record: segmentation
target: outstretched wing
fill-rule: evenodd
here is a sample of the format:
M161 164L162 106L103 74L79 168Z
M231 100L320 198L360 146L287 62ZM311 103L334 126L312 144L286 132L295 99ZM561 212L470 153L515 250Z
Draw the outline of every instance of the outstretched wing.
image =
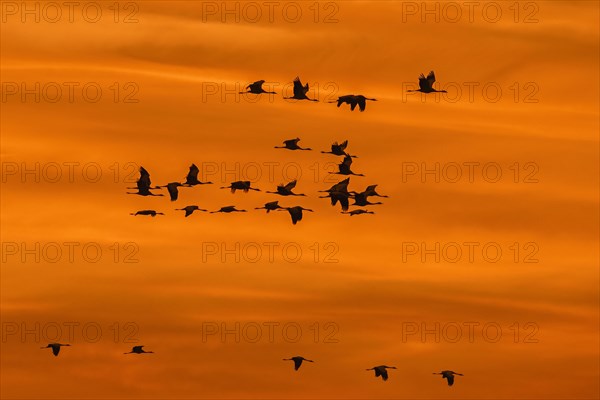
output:
M264 80L260 80L248 85L249 90L253 92L258 92L262 91L262 86L265 81Z
M138 190L142 191L145 190L149 189L151 185L150 175L147 170L143 167L140 167L140 177L137 183Z
M427 81L428 81L430 87L432 88L436 80L435 76L434 71L430 71L427 77Z
M446 376L445 376L447 380L448 384L448 386L452 386L454 382L454 375L452 374L446 374Z
M422 74L420 74L419 79L419 84L420 88L422 91L426 91L430 89L430 86L427 78Z
M380 373L382 377L383 380L386 381L388 380L388 373L386 369L382 368Z
M295 188L296 184L297 184L297 180L293 180L285 185L284 188L288 191L290 191Z
M296 77L293 82L294 86L293 88L294 96L295 97L303 97L307 90L305 92L305 87L303 87L299 77Z
M141 349L145 346L134 346L132 350L132 352L139 352L144 351Z
M178 198L178 190L177 186L170 184L167 185L168 193L169 191L171 201L176 201Z
M60 346L58 345L53 345L52 347L52 351L54 355L54 356L58 356L58 355L60 351Z
M341 150L345 150L348 145L348 140L346 140L339 145L339 146Z
M302 364L303 360L299 358L295 358L293 359L295 366L295 370L298 370Z
M358 103L360 111L363 112L365 110L366 106L366 99L364 97L360 97L358 100Z
M187 184L191 184L195 182L197 182L197 178L199 173L199 168L194 164L193 164L189 167L189 171L186 177L186 182Z

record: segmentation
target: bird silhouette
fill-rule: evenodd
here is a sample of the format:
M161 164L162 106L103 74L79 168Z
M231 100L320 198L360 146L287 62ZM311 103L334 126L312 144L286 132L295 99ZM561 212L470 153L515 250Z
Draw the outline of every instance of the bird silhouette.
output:
M363 192L367 197L372 196L386 198L390 196L384 195L380 195L380 194L376 192L376 187L379 185L369 185Z
M292 192L293 188L297 185L297 180L294 180L286 184L281 184L277 186L277 190L274 192L268 191L265 193L277 194L283 196L307 196L304 194L296 194Z
M292 207L287 207L281 208L288 211L292 219L293 224L296 225L298 221L301 221L303 216L303 211L306 211L313 212L313 210L304 208L300 206L296 206Z
M298 145L298 143L300 140L300 138L293 138L295 139L291 139L283 141L284 146L274 146L274 148L279 148L291 150L313 150L310 148L303 148Z
M205 212L209 211L205 209L201 209L196 205L189 205L183 208L177 209L174 210L181 210L185 211L185 217L187 217L193 213L195 211L201 211Z
M448 370L444 370L439 373L434 373L432 374L437 374L442 376L443 379L447 379L448 386L452 386L454 383L454 376L456 375L463 376L463 374L457 373L453 371Z
M178 198L178 187L180 187L184 185L179 182L171 182L166 185L160 186L158 187L166 187L170 196L171 201L176 201Z
M348 214L351 216L363 214L374 214L374 212L362 209L357 209L349 212L341 212L344 214Z
M350 195L351 194L346 191L331 191L325 196L320 196L320 198L330 198L331 204L333 206L334 206L339 202L341 206L342 211L347 211L349 207L349 199Z
M187 176L186 177L186 182L183 184L186 186L192 186L206 184L211 184L214 182L203 182L199 180L198 181L199 168L194 164L193 164L189 167L189 171Z
M340 181L329 188L330 189L319 191L320 192L348 192L348 190L347 190L350 180L349 176L348 178L344 179L345 180Z
M221 187L221 189L231 189L231 193L235 193L237 189L238 190L242 190L246 194L249 190L260 191L260 189L254 188L251 187L251 182L249 181L235 181L230 184L230 186Z
M433 84L434 84L436 80L435 76L434 71L430 71L427 77L424 76L424 74L420 74L419 79L419 89L415 90L408 90L408 92L415 92L430 93L434 92L447 93L447 90L437 90L433 88Z
M136 183L137 192L127 192L127 194L134 194L142 196L163 196L163 194L154 194L149 190L154 189L160 189L160 187L151 187L150 175L144 167L140 166L139 173L140 171L140 177ZM127 189L136 189L131 187Z
M288 360L294 361L294 369L297 371L299 369L303 362L304 361L313 363L315 361L311 360L310 360L300 356L296 356L286 359L282 359L285 361L290 361Z
M358 193L354 192L350 192L353 193L354 198L354 202L352 205L360 206L362 207L370 205L379 205L384 203L378 202L373 203L369 201L365 192Z
M395 369L397 368L392 366L380 365L382 366L378 366L371 368L367 369L367 371L370 370L374 370L375 372L375 377L380 377L384 380L382 381L387 381L388 379L388 374L387 369Z
M353 158L349 156L345 156L343 161L341 162L343 163L338 164L338 172L330 172L331 174L350 175L360 176L364 176L364 174L358 174L351 171L352 159Z
M307 84L303 86L301 82L299 77L296 77L293 82L294 85L293 90L293 96L291 97L284 97L284 99L306 100L313 101L317 101L319 100L307 98L306 92L307 93L309 89L309 85Z
M254 208L257 209L265 209L267 213L278 209L282 209L284 208L278 205L278 201L274 201L272 202L264 203L266 204L262 207Z
M144 345L139 345L141 346L133 346L131 351L123 354L136 354L151 353L155 353L152 351L147 351L143 350Z
M247 210L238 210L234 207L236 206L226 206L224 207L219 208L221 209L214 211L209 212L212 213L223 213L242 212L247 212Z
M255 94L267 93L268 94L276 94L276 92L273 92L265 91L262 86L265 82L265 80L260 80L250 84L246 87L247 91L243 92L240 92L240 94L250 93Z
M349 156L353 158L359 158L356 156L350 155L344 150L347 148L348 144L348 140L346 140L340 144L337 143L339 142L334 142L331 146L331 151L321 151L321 153L328 154L332 154L338 156Z
M345 103L350 105L351 111L355 111L354 110L358 104L361 113L365 110L366 106L366 100L373 101L378 101L373 98L368 98L362 95L347 95L338 97L337 101L330 101L329 103L337 103L338 108Z
M46 346L40 348L42 349L51 348L54 356L58 356L60 351L61 346L71 346L70 344L52 343L51 343Z
M155 211L156 210L140 210L135 213L131 213L129 214L134 216L141 215L149 215L153 217L154 217L157 215L164 215L164 213Z

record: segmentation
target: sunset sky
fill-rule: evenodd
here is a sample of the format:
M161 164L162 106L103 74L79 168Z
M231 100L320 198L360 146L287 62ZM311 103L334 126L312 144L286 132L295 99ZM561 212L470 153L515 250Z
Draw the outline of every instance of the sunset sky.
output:
M599 399L599 4L593 1L477 2L473 9L463 2L337 1L255 2L145 1L85 1L71 9L63 3L1 1L1 231L2 235L0 396L6 399ZM333 142L347 140L354 160L350 190L360 191L373 183L386 198L371 197L373 215L346 216L318 195L344 176L329 174L342 159L325 153ZM213 184L180 189L179 199L128 195L142 165L150 172L153 186L183 180L193 162ZM295 226L287 213L253 209L276 199L282 205L313 209ZM363 112L327 103L346 93L376 98ZM407 94L428 71L434 69L441 94ZM286 100L296 76L310 85L309 96L320 102ZM178 208L193 204L212 211L231 204L248 213L195 213L186 219ZM234 193L219 188L237 180L250 180L261 192ZM297 177L297 198L264 193ZM245 86L262 78L273 95L240 95ZM383 364L395 367L386 383L364 369ZM294 137L313 151L291 151L273 148ZM452 388L432 372L460 371ZM41 347L51 342L68 343L57 358ZM298 355L314 360L295 371L289 357ZM132 217L130 213L151 208L166 215ZM155 354L123 355L139 344Z

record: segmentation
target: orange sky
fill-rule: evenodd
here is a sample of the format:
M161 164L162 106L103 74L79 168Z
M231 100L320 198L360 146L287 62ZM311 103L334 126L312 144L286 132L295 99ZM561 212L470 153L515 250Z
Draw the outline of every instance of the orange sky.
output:
M597 2L522 2L516 19L512 2L501 2L501 19L491 24L476 7L471 23L465 13L457 24L431 15L421 23L420 2L320 2L317 23L312 2L278 3L302 10L300 21L292 24L279 8L256 23L227 14L225 24L194 1L139 1L115 17L111 2L100 2L103 12L97 23L88 22L77 8L70 23L67 8L54 24L52 10L40 8L40 22L22 13L20 2L1 2L2 143L1 397L6 399L179 398L591 399L599 397L598 238L599 9ZM356 157L352 169L367 176L350 178L352 191L377 183L384 204L370 207L377 214L348 217L316 195L338 180L326 175L336 157L318 152L345 138ZM211 172L212 185L181 189L179 201L126 195L141 164L150 171L154 185L183 179L192 162ZM264 193L300 171L296 192L309 196L279 199L282 206L300 205L315 210L294 226L287 214L252 210L278 197ZM449 89L448 97L406 95L405 89L434 68L439 87ZM376 98L363 114L325 101L350 92ZM296 74L309 83L319 103L284 101ZM258 99L226 93L263 78L279 94ZM213 210L232 204L251 211L245 214L194 214L187 219L175 209L190 204ZM245 176L263 191L233 194L217 188ZM44 349L56 325L62 327L60 342L73 344L56 358ZM381 363L398 367L385 384L365 370ZM272 148L295 136L313 152L291 152ZM233 329L239 323L241 337L202 334L208 325ZM431 373L444 369L464 373L452 388ZM438 183L432 175L408 174L408 168L434 168L437 162L443 172ZM297 371L281 359L296 355L316 360ZM449 252L439 256L405 252L415 246L433 249L437 243ZM103 90L98 102L87 101L80 89L86 85ZM481 170L485 164L499 167L502 175L494 184ZM144 209L163 211L166 216L132 218L129 213ZM482 87L500 88L503 96L495 103L483 94ZM135 344L143 344L153 355L122 355ZM283 326L301 327L296 343L283 333ZM20 91L40 83L40 102ZM463 177L452 183L451 171L461 165ZM421 331L439 326L440 340ZM467 255L469 242L477 242L472 262ZM63 88L61 99L50 102L57 85ZM224 250L238 247L239 263ZM489 261L497 247L503 252L498 262ZM262 327L262 337L253 344L255 326ZM103 251L97 262L89 261L98 246ZM455 326L462 327L462 337L453 343ZM65 243L75 242L72 263ZM136 103L123 102L134 87ZM458 246L463 253L456 262L449 262ZM473 183L468 179L468 163L474 163ZM132 11L138 23L122 22ZM40 172L21 175L38 164ZM67 85L76 85L70 102ZM503 334L493 342L494 326ZM52 263L57 245L63 253ZM94 326L103 331L94 342ZM53 182L57 164L62 176ZM68 338L69 323L78 324ZM269 242L276 246L270 261ZM275 326L271 341L267 325ZM475 326L471 341L467 325ZM475 87L471 101L467 85Z

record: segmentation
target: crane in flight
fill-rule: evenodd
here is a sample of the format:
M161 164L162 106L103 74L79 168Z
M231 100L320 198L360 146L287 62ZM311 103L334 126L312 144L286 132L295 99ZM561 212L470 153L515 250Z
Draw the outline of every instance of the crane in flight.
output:
M276 194L283 196L307 196L304 194L297 194L292 191L295 187L297 183L297 180L294 180L284 185L285 184L282 184L278 185L276 190L275 192L269 191L265 192L267 193Z
M434 84L436 80L435 76L434 71L430 71L426 78L423 73L420 74L419 79L419 89L415 90L408 90L408 92L413 92L432 93L436 92L443 93L447 93L447 90L437 90L433 88L433 84Z
M196 205L189 205L183 208L177 209L174 210L180 210L185 211L185 217L187 217L191 215L194 211L200 211L205 212L209 211L205 209L201 209Z
M157 215L164 215L164 213L155 211L156 210L140 210L135 213L131 213L129 214L134 216L141 215L148 215L154 217Z
M328 193L335 192L348 192L348 187L350 180L349 176L348 178L342 180L330 187L329 189L320 191L318 192L330 192Z
M360 193L352 192L354 197L354 202L352 205L360 206L362 207L370 205L380 205L384 203L378 202L373 203L368 200L368 197L365 192Z
M283 141L284 146L274 146L274 148L278 148L292 150L313 150L310 148L303 148L298 145L298 143L300 140L300 138L293 138L295 139L291 139Z
M266 211L266 213L279 209L283 209L283 207L279 206L278 201L275 201L271 202L265 203L263 207L258 207L254 209L265 209Z
M143 350L144 345L139 345L141 346L133 346L131 351L123 354L138 354L151 353L155 353L152 351L147 351Z
M363 209L358 209L348 212L344 212L343 210L342 214L348 214L351 216L363 214L374 214L374 212Z
M321 151L321 153L328 154L332 154L338 156L348 156L353 158L357 158L359 157L353 155L349 155L345 150L347 148L348 144L348 140L345 140L345 141L341 143L335 142L331 145L331 151Z
M297 371L299 369L303 362L304 361L313 363L315 361L311 360L310 360L300 356L296 356L282 360L286 361L290 361L290 360L294 362L294 369Z
M139 173L140 171L140 177L136 183L136 188L129 187L128 189L137 189L137 192L127 192L127 194L134 194L142 196L163 196L163 194L154 194L149 190L154 189L158 189L162 188L158 186L153 188L151 185L150 175L144 167L140 166Z
M58 356L60 351L60 348L63 346L71 346L70 344L52 343L51 343L46 346L40 348L42 349L51 348L54 356Z
M330 198L331 204L334 207L339 201L342 211L347 211L349 207L349 200L350 194L349 192L340 190L341 191L330 191L327 195L323 196L319 196L319 198Z
M351 169L352 162L352 157L348 156L345 156L343 161L341 162L343 163L338 164L338 172L330 172L330 174L351 175L360 176L364 176L364 174L360 174L354 173Z
M273 92L265 91L262 86L267 81L263 80L260 80L250 84L246 87L247 91L243 92L240 92L240 94L250 93L255 94L267 93L268 94L276 94L276 92Z
M377 101L377 99L372 98L368 98L362 95L355 95L347 95L338 97L337 101L330 101L329 103L337 103L338 108L345 103L350 105L351 112L352 110L353 112L358 104L359 107L360 112L365 111L366 105L366 100L373 101Z
M301 221L303 216L303 211L306 211L313 212L313 210L304 208L300 206L295 206L293 207L284 207L283 209L287 210L289 213L292 219L293 224L296 225L298 221Z
M307 98L307 93L309 89L309 86L307 82L307 84L303 86L299 77L296 77L293 82L293 96L291 97L284 97L284 99L306 100L313 101L317 101L319 100Z
M444 370L439 373L432 373L434 374L441 375L443 379L447 379L448 386L452 386L454 383L454 376L456 375L463 376L463 374L448 370Z
M195 164L193 164L189 167L189 171L186 177L186 182L185 180L184 186L191 186L207 184L211 184L214 183L209 181L207 182L203 182L199 180L198 181L199 169Z
M251 182L249 181L235 181L230 184L230 186L221 187L221 189L231 189L231 193L235 193L237 189L238 190L242 190L245 194L246 193L250 190L256 191L260 191L260 189L254 188L251 187Z
M170 196L170 200L175 202L178 198L179 190L178 192L178 187L180 187L184 185L179 182L171 182L166 185L160 186L157 187L166 187Z
M376 378L381 376L384 382L388 380L388 373L387 369L395 369L397 368L392 366L380 365L382 366L378 366L371 368L367 369L367 371L372 370L376 371L375 372L375 376Z
M379 185L371 185L367 187L363 192L367 197L371 196L387 198L387 197L390 197L386 195L380 195L380 194L376 192L376 187Z
M218 210L209 212L212 213L223 213L242 212L247 212L247 210L238 210L234 207L236 206L225 206L223 207L222 207Z

